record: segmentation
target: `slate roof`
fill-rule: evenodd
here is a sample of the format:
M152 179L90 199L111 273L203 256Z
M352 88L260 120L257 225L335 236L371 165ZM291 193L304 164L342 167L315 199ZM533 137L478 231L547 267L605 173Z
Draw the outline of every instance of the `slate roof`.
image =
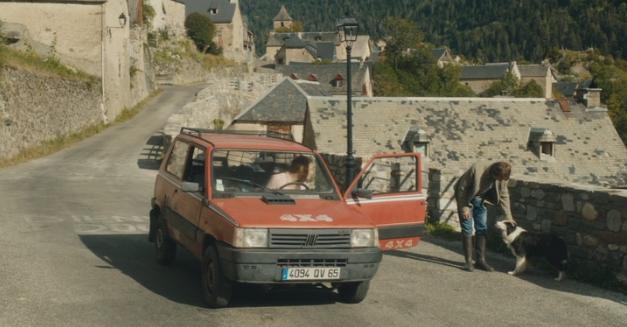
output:
M278 13L273 20L274 21L289 21L293 20L287 11L287 10L284 5L282 5Z
M268 123L275 122L298 123L303 123L307 106L307 94L293 81L289 78L285 78L256 102L234 119L234 122L257 122Z
M289 37L283 42L287 49L288 48L305 48L306 45L304 41L298 37L293 35Z
M357 156L366 157L378 152L402 151L401 144L410 128L415 125L426 131L426 136L430 138L430 149L429 166L448 173L459 174L477 160L507 160L513 163L513 177L527 175L554 181L600 184L606 183L612 186L627 186L627 149L620 139L606 112L586 112L582 105L573 105L569 113L562 112L557 102L542 99L422 98L370 98L358 97L353 99L354 147ZM344 97L310 97L308 102L309 116L305 130L313 130L313 144L306 144L321 152L343 155L346 150L346 103ZM532 128L548 128L555 137L555 155L552 161L541 160L528 146ZM311 138L307 134L303 140Z
M204 7L202 13L206 13L209 17L213 23L231 23L233 19L236 8L236 4L232 3L228 0L210 0L207 2L202 2L202 7ZM208 11L212 9L217 9L217 13L214 15Z
M331 60L335 60L336 55L335 50L336 50L335 43L331 42L317 42L316 44L315 42L316 52L316 57L322 59Z
M557 82L552 84L553 88L553 89L557 90L565 96L569 97L573 97L574 96L578 86L578 82Z
M331 42L335 43L337 40L337 36L335 32L295 32L293 33L271 33L268 37L266 45L279 47L283 45L284 41L288 38L293 37L297 37L301 38L304 42Z
M328 94L346 94L346 87L335 87L332 83L336 76L341 75L346 79L346 63L315 64L307 63L298 63L294 62L287 65L277 65L274 69L286 76L290 76L295 73L299 78L306 79L310 74L314 74L318 76L318 80L323 90ZM361 94L361 86L368 66L357 63L351 63L352 83L352 89L355 95Z
M519 63L518 67L521 77L546 77L547 75L548 67L539 64L535 64L521 65Z
M477 79L481 80L486 79L501 79L507 73L510 68L510 63L494 63L492 64L481 65L473 66L462 66L462 69L460 79L463 80L470 80Z

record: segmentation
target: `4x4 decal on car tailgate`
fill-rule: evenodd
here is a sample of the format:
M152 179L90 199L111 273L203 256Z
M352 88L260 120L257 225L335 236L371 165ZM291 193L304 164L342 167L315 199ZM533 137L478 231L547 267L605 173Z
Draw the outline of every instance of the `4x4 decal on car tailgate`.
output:
M323 214L315 216L308 214L285 214L280 217L281 221L292 222L333 222L333 218L332 218L327 215Z

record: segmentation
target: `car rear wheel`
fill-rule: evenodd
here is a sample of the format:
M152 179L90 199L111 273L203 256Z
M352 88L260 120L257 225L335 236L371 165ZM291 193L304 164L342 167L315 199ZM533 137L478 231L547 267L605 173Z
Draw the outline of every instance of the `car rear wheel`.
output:
M370 281L364 281L360 282L344 283L338 286L338 292L342 301L349 303L358 303L363 301L367 295L369 289L369 285Z
M159 223L155 231L155 239L156 259L158 263L162 265L167 266L171 264L175 258L176 254L176 245L175 241L171 239L168 235L163 223Z
M209 307L216 308L227 307L232 297L232 287L231 282L226 279L221 268L217 252L214 246L208 246L204 254L202 262L202 277L201 281L203 294L205 301Z

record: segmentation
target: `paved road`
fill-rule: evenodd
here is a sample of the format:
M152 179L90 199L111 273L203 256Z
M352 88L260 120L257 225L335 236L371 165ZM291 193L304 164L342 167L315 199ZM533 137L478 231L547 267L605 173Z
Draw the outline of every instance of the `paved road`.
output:
M49 157L0 171L0 326L136 326L151 325L208 326L448 326L466 325L624 326L627 316L627 297L568 280L558 284L539 270L519 280L502 272L513 264L502 258L492 258L500 272L493 273L477 272L472 274L460 270L459 244L427 238L416 250L386 255L364 303L351 305L338 302L335 294L320 288L281 289L268 292L255 288L242 288L244 295L236 300L232 308L213 310L204 308L199 291L200 268L190 255L182 253L172 268L159 267L154 261L151 244L146 241L147 215L155 172L151 152L154 132L160 129L168 116L193 96L195 87L175 87L167 90L134 119Z

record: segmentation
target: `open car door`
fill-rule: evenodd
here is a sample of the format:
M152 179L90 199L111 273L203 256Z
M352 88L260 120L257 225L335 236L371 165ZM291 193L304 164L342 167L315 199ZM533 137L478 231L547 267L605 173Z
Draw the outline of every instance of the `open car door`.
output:
M417 245L423 232L426 213L426 194L422 189L422 169L420 153L408 153L406 154L386 154L374 156L366 165L353 181L344 195L348 205L353 206L368 216L378 228L380 244L379 245L382 250L409 248Z

